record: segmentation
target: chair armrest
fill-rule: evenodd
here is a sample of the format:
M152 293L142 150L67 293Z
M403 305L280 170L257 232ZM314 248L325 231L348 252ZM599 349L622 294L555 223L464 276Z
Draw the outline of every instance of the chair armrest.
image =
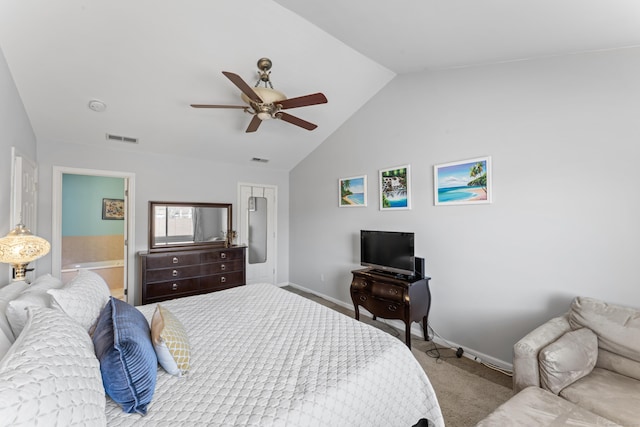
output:
M549 344L555 341L567 332L571 330L568 320L568 314L551 319L542 325L532 331L518 341L513 348L513 388L514 394L529 386L541 387L538 355L541 350Z

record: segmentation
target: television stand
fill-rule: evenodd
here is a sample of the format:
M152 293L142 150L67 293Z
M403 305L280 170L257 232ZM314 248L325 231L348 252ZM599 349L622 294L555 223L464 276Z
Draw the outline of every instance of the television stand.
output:
M429 286L430 277L407 276L399 277L388 272L380 273L373 269L360 269L352 271L353 277L350 291L355 313L355 318L359 321L359 306L363 307L373 315L373 320L377 317L402 320L405 324L405 343L411 349L411 339L410 328L412 323L421 321L423 329L425 340L429 341L427 328L429 311L431 303L431 297Z

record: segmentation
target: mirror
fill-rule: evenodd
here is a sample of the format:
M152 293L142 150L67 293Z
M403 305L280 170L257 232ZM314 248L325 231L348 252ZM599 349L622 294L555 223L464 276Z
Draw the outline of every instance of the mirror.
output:
M267 199L264 197L249 197L248 228L248 260L249 264L254 264L265 263L267 258Z
M225 246L228 231L232 229L232 205L223 203L195 203L173 202L151 202L149 204L149 251L160 251L178 248L187 249L192 246Z

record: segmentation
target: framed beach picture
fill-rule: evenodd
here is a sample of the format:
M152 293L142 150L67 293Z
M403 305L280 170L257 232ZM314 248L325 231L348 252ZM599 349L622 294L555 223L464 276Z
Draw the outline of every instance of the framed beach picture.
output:
M124 220L124 199L116 199L102 198L102 220Z
M346 178L341 178L338 180L339 202L339 207L367 207L367 178L365 174L364 176L358 176Z
M467 160L437 165L434 166L434 201L435 205L448 205L481 204L491 203L492 199L491 184L492 175L491 170L491 157L481 157Z
M393 210L410 209L410 165L405 165L379 171L380 205L380 210Z

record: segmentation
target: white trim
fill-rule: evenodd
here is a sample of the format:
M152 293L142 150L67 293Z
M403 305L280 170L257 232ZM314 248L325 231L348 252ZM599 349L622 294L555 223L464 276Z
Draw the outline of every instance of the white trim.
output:
M61 278L61 248L62 232L61 228L62 222L62 178L63 174L69 174L124 178L127 194L125 198L126 225L125 234L127 252L125 262L127 281L127 294L125 299L129 304L134 304L137 297L134 293L135 287L135 267L136 263L135 242L135 173L89 169L53 166L52 189L52 203L51 270L51 274L56 277Z
M439 345L449 348L456 349L461 346L464 350L463 356L480 363L487 363L507 371L513 371L513 366L512 364L459 344L445 339L435 335L432 340ZM353 304L346 303L316 291L309 289L297 284L289 282L284 284L279 285L280 287L289 286L325 299L342 307L352 310L354 309ZM377 320L399 330L401 339L404 339L405 325L401 320L385 319L378 317ZM423 337L423 331L420 323L414 322L411 327L411 334L419 337ZM372 317L372 314L362 307L359 308L360 314Z

